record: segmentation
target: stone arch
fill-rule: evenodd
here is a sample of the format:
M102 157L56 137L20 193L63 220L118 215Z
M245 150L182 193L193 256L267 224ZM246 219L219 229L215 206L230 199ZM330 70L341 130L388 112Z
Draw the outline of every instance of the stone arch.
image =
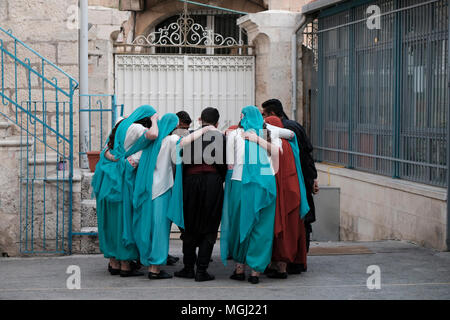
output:
M157 25L166 19L181 13L183 9L183 3L177 0L169 0L167 1L162 1L158 2L153 5L147 5L146 10L142 12L137 13L136 18L135 36L147 34ZM223 0L221 1L208 1L213 5L245 12L254 13L266 10L267 9L263 4L253 0ZM201 7L188 4L188 9L200 9Z
M270 66L270 40L268 35L264 33L259 33L252 41L252 45L254 46L255 54L255 79L256 99L255 101L257 106L261 106L263 102L270 98L269 96L270 90L268 81L270 73L269 64Z

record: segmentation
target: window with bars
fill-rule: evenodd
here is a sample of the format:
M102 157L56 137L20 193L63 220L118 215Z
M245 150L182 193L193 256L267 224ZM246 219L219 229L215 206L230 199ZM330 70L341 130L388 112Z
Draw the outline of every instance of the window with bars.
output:
M388 1L376 1L340 10L335 7L332 11L323 11L318 19L318 87L319 95L317 109L312 114L312 140L316 147L316 158L320 161L339 163L351 168L439 186L446 186L446 146L447 110L449 102L448 76L448 0L425 1L415 0L392 0ZM368 5L377 4L382 12L380 29L369 29L366 24Z

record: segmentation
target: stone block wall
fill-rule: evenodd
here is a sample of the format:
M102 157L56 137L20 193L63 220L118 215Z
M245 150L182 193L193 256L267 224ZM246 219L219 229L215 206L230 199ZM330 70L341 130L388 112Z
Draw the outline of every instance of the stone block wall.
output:
M74 78L78 80L78 30L74 22L78 1L74 0L61 1L57 0L23 0L19 1L9 0L2 0L0 6L0 26L6 30L11 30L13 35ZM31 88L31 99L36 100L42 99L42 84L43 80L36 75L28 72L26 68L19 65L17 71L18 102L29 100L28 95ZM12 98L15 94L14 89L16 80L13 59L5 59L5 75L7 94ZM29 59L31 68L42 73L42 60L21 45L17 45L17 56L22 60ZM44 67L45 76L51 80L55 77L60 87L65 91L69 92L69 82L67 77L45 62ZM52 126L56 123L55 103L48 105L46 122ZM74 132L78 131L78 97L76 92L74 98L73 118L74 122ZM44 83L46 94L46 100L54 100L56 92L49 83ZM14 52L15 48L14 43L8 36L0 35L9 52ZM10 105L6 107L10 115L15 115L15 107ZM42 106L37 106L37 115L43 120ZM74 143L76 158L78 153L78 139L76 134ZM60 101L69 101L61 92L57 92ZM43 145L37 145L37 152L43 152ZM49 145L56 146L56 141L48 141ZM15 134L19 134L16 128ZM65 118L68 119L68 112Z
M318 170L320 183L326 186L330 182L331 186L339 187L341 191L340 202L340 239L346 241L402 240L410 241L422 246L439 250L447 250L446 243L446 230L447 226L446 215L446 190L444 189L362 172L343 168L334 168L324 164L316 164Z

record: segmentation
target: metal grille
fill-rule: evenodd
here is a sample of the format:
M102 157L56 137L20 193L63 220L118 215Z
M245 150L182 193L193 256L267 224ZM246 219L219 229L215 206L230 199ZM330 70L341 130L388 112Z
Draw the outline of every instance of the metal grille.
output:
M351 168L418 182L440 186L446 186L446 117L449 101L448 88L448 1L391 0L387 1L376 1L344 10L324 11L318 19L319 29L316 34L317 49L318 69L318 105L312 108L312 138L315 149L316 160L342 164ZM366 8L374 4L381 8L380 29L368 29Z

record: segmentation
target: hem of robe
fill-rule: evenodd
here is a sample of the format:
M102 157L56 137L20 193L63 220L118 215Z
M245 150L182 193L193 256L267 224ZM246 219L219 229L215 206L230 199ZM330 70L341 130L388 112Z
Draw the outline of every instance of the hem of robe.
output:
M233 180L232 182L230 195L228 199L228 206L232 208L229 210L230 228L227 241L228 255L235 261L239 263L246 264L255 271L260 272L264 271L271 261L274 231L273 233L275 215L275 202L271 205L259 211L259 220L252 226L250 231L245 239L241 242L239 237L240 231L239 223L235 223L235 221L240 221L240 204L242 185L242 181Z
M97 216L98 226L99 244L100 250L103 254L105 258L115 258L116 260L125 261L134 260L138 259L138 251L136 245L130 245L126 246L123 244L122 233L117 230L123 227L122 220L123 222L123 206L121 202L116 202L112 203L106 200L99 200L97 203Z
M147 223L154 228L143 234L135 232L136 236L135 238L140 257L139 256L140 261L144 266L161 265L166 264L169 251L170 233L171 222L167 217L167 209L169 206L171 195L171 188L169 190L151 202L152 208L151 213L140 212L138 222L135 228L143 227ZM146 204L144 203L141 208L145 211ZM145 237L147 239L138 238L141 236ZM157 234L153 234L155 231Z

